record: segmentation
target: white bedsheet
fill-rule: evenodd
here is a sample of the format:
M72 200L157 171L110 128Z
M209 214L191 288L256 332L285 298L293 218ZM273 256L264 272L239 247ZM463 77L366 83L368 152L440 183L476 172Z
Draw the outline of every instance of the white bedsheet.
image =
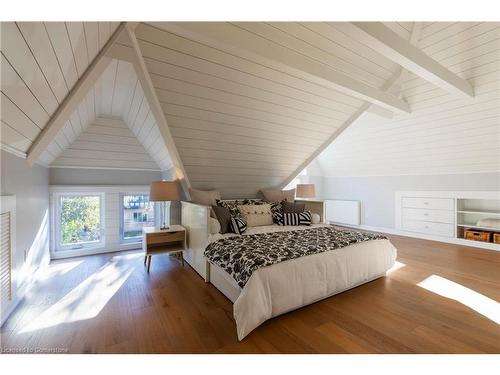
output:
M258 269L253 273L233 305L233 312L237 327L238 340L241 340L253 330L268 319L315 302L354 287L382 276L394 265L397 253L396 248L387 240L373 240L352 245L339 249L290 260ZM286 227L274 225L270 226L249 228L248 234L299 229L305 230L311 227ZM230 234L212 236L211 240L233 236Z

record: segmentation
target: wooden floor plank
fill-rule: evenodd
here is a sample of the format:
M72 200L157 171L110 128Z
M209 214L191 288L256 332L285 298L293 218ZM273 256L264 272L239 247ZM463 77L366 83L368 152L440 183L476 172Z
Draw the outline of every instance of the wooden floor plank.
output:
M500 326L488 317L480 314L476 309L418 286L420 282L434 275L458 284L497 303L500 299L500 252L397 236L389 237L398 250L398 261L405 265L384 277L322 301L267 321L239 343L235 323L232 317L232 303L214 287L207 283L188 266L182 268L177 259L166 255L155 258L149 274L143 268L141 252L133 251L84 257L52 262L45 277L39 280L24 300L0 330L0 345L4 348L61 348L73 353L500 353ZM103 307L90 316L84 312L87 307L78 299L62 310L62 316L40 325L33 324L49 309L64 303L68 297L81 289L82 296L90 297L87 302L105 298ZM105 293L114 282L120 282L118 289L109 296ZM81 285L89 285L90 279L95 286L82 289ZM95 278L103 273L104 281ZM107 277L105 272L109 267L112 271Z

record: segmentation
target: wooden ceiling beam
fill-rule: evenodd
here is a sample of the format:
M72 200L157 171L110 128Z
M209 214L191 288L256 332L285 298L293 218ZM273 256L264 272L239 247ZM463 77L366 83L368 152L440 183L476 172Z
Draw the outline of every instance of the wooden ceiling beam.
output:
M410 71L449 92L457 93L463 96L471 98L474 97L474 91L472 86L466 81L430 57L421 50L412 44L412 40L408 41L401 37L381 22L353 22L342 24L342 31L346 32L350 36ZM419 39L419 34L414 37Z
M400 72L399 77L393 76L389 82L389 87L388 85L387 91L401 98L402 98L403 82L405 81L408 74L408 70L400 68L399 71ZM410 43L416 47L418 47L418 42L419 42L422 29L422 22L414 22L411 34L410 35ZM372 104L366 111L389 119L393 118L394 113L390 111Z
M227 22L153 22L153 26L218 49L234 55L242 57L263 65L335 90L394 111L409 113L410 109L406 102L395 96L347 76L319 62L310 59L296 52L251 33Z
M333 134L322 143L309 157L294 170L292 174L279 185L279 189L283 189L290 183L317 157L344 131L363 115L373 105L370 103L365 101L358 110L347 119L340 127L335 130ZM381 89L384 91L388 91L401 76L402 69L400 68L393 74L389 80L385 82Z
M106 69L111 61L111 58L107 56L107 53L120 33L124 29L125 24L121 23L94 59L57 109L39 135L35 140L28 151L27 156L27 160L30 166L35 163L64 126L74 111L75 111L97 80Z
M158 125L163 142L166 146L171 158L175 172L175 176L180 182L187 199L190 197L189 192L190 183L186 172L175 144L163 110L159 101L141 51L140 46L135 34L135 28L138 26L134 23L126 26L128 36L135 55L135 62L134 67L145 96L155 119Z

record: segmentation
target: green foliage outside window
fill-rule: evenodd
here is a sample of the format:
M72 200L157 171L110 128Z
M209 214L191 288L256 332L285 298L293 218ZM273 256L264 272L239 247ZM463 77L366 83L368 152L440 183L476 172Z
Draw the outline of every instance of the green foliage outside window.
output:
M66 196L61 198L61 238L62 244L66 244L86 242L96 241L100 240L100 196Z

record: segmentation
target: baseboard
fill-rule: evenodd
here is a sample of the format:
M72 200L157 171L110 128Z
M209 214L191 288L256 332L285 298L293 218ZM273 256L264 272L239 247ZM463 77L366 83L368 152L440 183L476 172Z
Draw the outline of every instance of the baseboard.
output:
M16 309L20 302L24 299L26 292L28 288L26 286L22 291L17 294L16 295L9 308L5 310L5 311L0 318L0 327L3 327L4 323L8 320L13 311Z
M77 257L91 255L95 255L122 251L133 250L142 248L142 242L136 243L129 243L106 247L105 249L87 249L69 250L62 252L51 250L51 260L72 258Z
M349 225L347 224L331 223L335 225L343 226L355 229L359 229L390 234L408 237L440 242L456 244L464 246L485 249L489 250L500 251L500 245L492 243L488 243L468 240L456 238L451 238L436 236L428 235L400 230L392 228L371 226L365 225Z
M35 270L32 278L22 284L16 291L13 299L9 307L4 311L0 317L0 326L1 328L9 318L14 311L25 297L28 291L34 284L38 279L38 275L50 262L48 255L47 255L39 266Z

